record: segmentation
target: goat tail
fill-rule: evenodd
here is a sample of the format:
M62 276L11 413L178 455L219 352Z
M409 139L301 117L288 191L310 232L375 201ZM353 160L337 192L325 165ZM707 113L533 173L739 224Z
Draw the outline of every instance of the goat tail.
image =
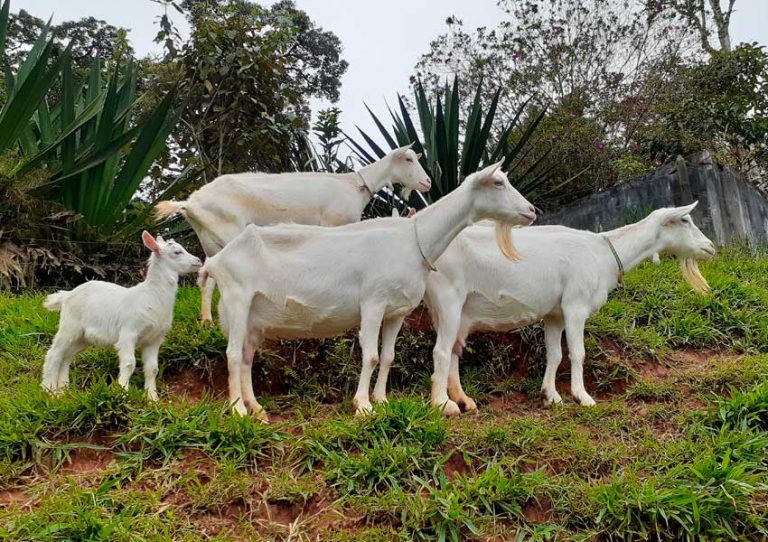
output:
M63 304L69 296L70 291L61 290L57 292L49 295L44 299L43 306L47 309L51 311L57 311L61 310Z
M180 213L186 216L186 209L187 201L179 201L168 200L159 202L155 206L154 217L156 221L160 221L170 217L178 213Z

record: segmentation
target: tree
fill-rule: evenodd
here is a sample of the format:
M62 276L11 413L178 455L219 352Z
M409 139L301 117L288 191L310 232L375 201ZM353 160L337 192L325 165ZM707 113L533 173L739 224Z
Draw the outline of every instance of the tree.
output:
M246 170L283 171L295 168L299 163L299 147L309 126L309 99L314 96L337 100L341 76L348 65L341 57L341 44L335 35L320 29L290 1L281 1L268 8L242 0L223 0L215 2L189 0L180 3L162 2L177 8L186 16L192 29L189 42L176 46L173 30L165 16L157 40L166 43L167 54L165 61L148 69L164 84L177 78L183 79L181 94L187 96L188 106L178 130L174 135L178 169L199 160L207 175ZM168 39L172 42L177 54L169 52Z
M680 65L695 57L700 50L695 33L671 10L649 12L630 0L503 0L499 3L505 17L497 27L467 31L455 16L448 19L448 31L433 41L429 52L422 56L416 67L416 76L434 88L440 87L445 76L457 75L464 81L475 83L481 79L505 89L504 98L500 100L498 116L503 120L512 118L523 100L552 104L538 131L540 142L556 142L544 163L551 168L551 179L555 186L580 174L581 190L568 190L566 197L576 197L588 190L603 188L626 176L641 173L653 167L649 156L641 155L635 131L646 124L661 91ZM548 146L533 145L534 156Z
M666 9L670 9L674 12L684 21L697 30L702 48L711 55L719 51L711 44L712 30L714 28L721 52L731 52L732 48L729 28L730 20L736 0L650 0L646 8L652 13L660 13Z
M120 56L133 56L133 51L127 40L127 29L119 28L92 17L88 17L75 21L67 21L50 27L49 32L58 44L68 44L76 68L83 68L89 65L94 58L100 58L105 64ZM32 46L46 25L45 21L34 16L22 9L15 15L10 15L6 51L10 65L17 66L28 48Z

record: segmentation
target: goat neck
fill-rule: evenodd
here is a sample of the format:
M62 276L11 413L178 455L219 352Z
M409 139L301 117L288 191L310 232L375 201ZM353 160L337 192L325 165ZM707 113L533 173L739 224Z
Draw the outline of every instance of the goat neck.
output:
M456 189L433 204L424 209L411 218L415 223L424 257L431 262L436 262L456 236L476 219L472 204L470 187L463 184Z
M653 256L653 254L662 251L664 247L660 247L658 225L655 221L646 218L638 222L600 234L610 239L622 263L625 273ZM616 265L613 256L610 260L612 265ZM610 249L606 245L606 252Z

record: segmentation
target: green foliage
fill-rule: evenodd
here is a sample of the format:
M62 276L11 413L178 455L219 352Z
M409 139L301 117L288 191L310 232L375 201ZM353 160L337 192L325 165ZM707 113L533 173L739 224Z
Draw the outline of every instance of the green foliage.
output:
M763 432L768 431L768 383L765 379L768 375L768 370L762 376L762 381L750 391L734 391L729 399L719 400L711 416L714 426L734 431L745 431L754 430Z
M546 177L546 172L540 171L538 161L526 162L529 143L545 111L527 114L532 115L530 122L521 129L520 119L526 111L527 101L518 109L514 118L500 128L500 133L494 141L492 129L498 130L496 112L502 89L496 90L485 111L482 104L483 84L479 83L466 116L466 123L463 127L460 107L462 103L458 77L450 87L447 83L441 93L435 93L433 105L420 81L415 87L415 103L418 114L419 132L402 95L398 95L399 111L389 111L393 124L391 133L373 112L369 112L390 149L413 143L415 151L423 154L420 162L433 180L429 196L434 201L454 190L464 178L484 165L503 160L502 169L510 174L512 184L527 197L535 197L537 189ZM372 152L367 151L359 142L349 139L363 163L370 163L387 153L367 134L359 129L361 137ZM513 144L509 141L514 133L518 136Z

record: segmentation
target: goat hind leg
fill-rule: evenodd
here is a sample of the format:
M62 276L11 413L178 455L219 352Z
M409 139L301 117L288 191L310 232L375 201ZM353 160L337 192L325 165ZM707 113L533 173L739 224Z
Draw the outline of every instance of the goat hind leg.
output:
M465 393L460 383L459 364L459 355L455 352L451 352L450 370L448 378L448 395L458 405L462 412L472 412L477 411L477 406L474 400Z
M380 362L378 375L372 396L373 402L386 402L386 388L389 371L394 360L395 354L395 343L398 335L403 323L405 316L385 320L382 329L382 338Z
M359 383L353 402L357 415L366 415L372 411L369 394L372 373L378 362L378 347L379 337L384 311L383 307L361 307L360 345L362 352L362 365Z
M594 400L587 392L584 385L583 372L583 363L585 358L584 335L584 325L586 320L586 316L580 315L568 315L565 319L565 331L571 365L571 394L582 406L593 406L596 404Z
M243 350L243 361L241 367L241 384L242 388L241 393L244 404L250 414L254 415L260 420L265 423L269 423L269 418L265 411L256 398L253 388L252 373L252 367L255 354L261 343L261 337L249 336Z
M541 391L547 404L557 403L561 403L562 399L556 389L556 373L562 359L562 335L564 327L562 319L558 318L547 318L545 321L545 341L547 365L543 379Z
M216 282L214 278L209 276L206 281L205 286L200 288L201 294L201 313L200 315L201 323L206 324L212 324L212 302L213 296L216 286Z

